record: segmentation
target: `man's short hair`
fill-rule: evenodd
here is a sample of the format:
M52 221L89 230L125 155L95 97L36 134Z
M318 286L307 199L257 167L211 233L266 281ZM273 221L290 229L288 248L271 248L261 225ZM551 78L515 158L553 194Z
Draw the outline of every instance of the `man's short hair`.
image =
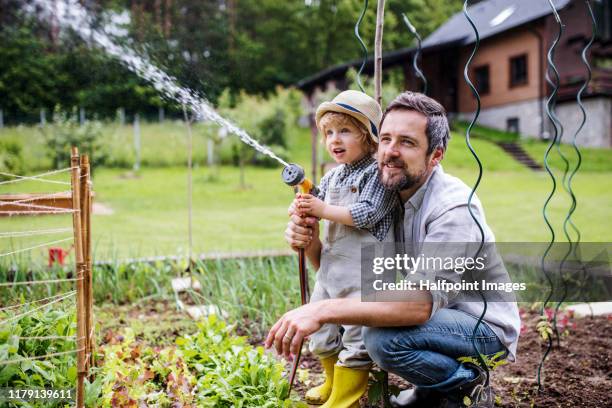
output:
M409 110L419 112L427 118L426 135L428 139L428 145L427 154L429 155L438 148L442 148L445 152L450 136L450 131L445 108L437 101L421 93L406 91L397 96L388 106L385 111L382 118L380 127L381 127L388 113L397 110Z

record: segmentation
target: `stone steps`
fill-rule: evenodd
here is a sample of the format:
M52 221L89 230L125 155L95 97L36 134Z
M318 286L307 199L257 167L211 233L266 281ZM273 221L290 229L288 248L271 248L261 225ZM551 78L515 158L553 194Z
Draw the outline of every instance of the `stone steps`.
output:
M521 145L515 142L495 142L500 147L517 161L532 170L537 171L542 171L543 167L538 163L525 151Z

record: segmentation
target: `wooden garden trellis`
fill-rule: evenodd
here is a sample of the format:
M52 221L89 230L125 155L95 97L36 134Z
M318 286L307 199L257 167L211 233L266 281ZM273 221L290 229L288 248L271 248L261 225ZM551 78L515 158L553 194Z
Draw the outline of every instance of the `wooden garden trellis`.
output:
M3 182L5 184L21 181L31 180L70 185L71 189L67 192L48 194L36 194L0 195L0 215L9 216L17 215L72 214L72 227L75 263L75 279L61 279L21 281L0 283L4 287L74 281L76 286L76 291L54 296L52 300L17 316L22 316L61 301L76 294L76 321L77 325L76 350L33 357L39 359L60 354L77 353L76 408L84 407L84 382L94 362L94 329L92 277L91 228L92 197L90 165L88 155L80 156L77 147L71 149L71 164L70 168L29 177L3 173L15 180ZM69 170L71 179L69 183L43 178L43 176ZM7 256L69 239L64 239L3 254L0 256ZM15 236L33 235L39 232L44 233L54 230L18 232ZM6 364L29 359L25 358L12 361L0 362ZM16 319L10 318L0 322L1 325ZM16 308L21 305L17 305L5 309ZM28 302L33 305L39 301Z
M78 339L77 346L78 350L77 355L77 408L84 407L84 380L93 362L93 308L92 285L91 228L91 210L92 206L91 193L90 166L88 156L84 155L80 157L77 148L73 146L71 154L71 168L73 221L76 271L77 279L77 333Z

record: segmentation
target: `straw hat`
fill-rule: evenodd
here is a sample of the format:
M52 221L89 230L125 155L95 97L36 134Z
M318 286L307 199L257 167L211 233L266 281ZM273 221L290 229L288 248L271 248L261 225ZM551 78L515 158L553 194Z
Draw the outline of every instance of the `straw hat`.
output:
M382 112L378 103L372 98L366 94L355 90L346 90L337 95L331 102L323 102L318 108L316 112L315 118L317 126L319 129L320 120L323 115L328 112L335 112L347 114L353 117L363 124L368 131L372 139L378 143L378 129L382 116Z

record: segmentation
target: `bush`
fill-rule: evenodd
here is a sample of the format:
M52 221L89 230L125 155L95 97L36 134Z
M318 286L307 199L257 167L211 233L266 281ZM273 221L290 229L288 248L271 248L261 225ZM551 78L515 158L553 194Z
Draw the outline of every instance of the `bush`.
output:
M73 388L77 377L76 354L69 351L76 349L74 340L62 336L74 336L76 332L76 318L74 306L67 306L54 307L53 309L35 311L10 323L0 327L0 360L5 362L14 361L0 366L0 387L25 389L32 388ZM18 309L10 311L0 312L0 320L13 318L18 313L30 312L34 306L24 306ZM65 402L35 401L27 406L36 407L54 407L64 406ZM22 338L33 336L59 336L63 338L45 340ZM56 353L66 353L44 358L30 359ZM7 406L21 406L21 404L8 403ZM21 304L25 303L25 298L21 297Z
M302 113L300 92L294 89L286 89L278 87L275 92L267 97L249 95L244 92L233 96L227 89L219 99L219 113L231 120L245 130L249 135L262 144L267 146L276 154L284 160L287 156L287 150L288 146L287 129L296 126L298 119ZM245 145L232 134L231 139L227 139L221 144L221 163L238 165L240 156L247 163L263 166L277 166L278 164L275 160L264 155Z
M282 109L276 108L273 114L263 119L258 125L259 138L262 143L269 146L273 145L287 147L285 136L286 128L287 127L285 118L286 114Z
M79 154L88 154L92 170L99 166L104 165L109 157L108 148L108 144L103 142L101 122L94 120L88 120L83 125L79 124L75 109L70 113L66 112L62 112L56 109L54 113L52 122L48 126L40 127L46 142L48 155L55 164L57 169L65 167L70 163L71 151L72 146L79 147Z
M18 140L0 140L0 172L5 172L15 174L23 174L26 170L25 160L24 159L22 145ZM7 178L1 175L0 175L0 180Z

